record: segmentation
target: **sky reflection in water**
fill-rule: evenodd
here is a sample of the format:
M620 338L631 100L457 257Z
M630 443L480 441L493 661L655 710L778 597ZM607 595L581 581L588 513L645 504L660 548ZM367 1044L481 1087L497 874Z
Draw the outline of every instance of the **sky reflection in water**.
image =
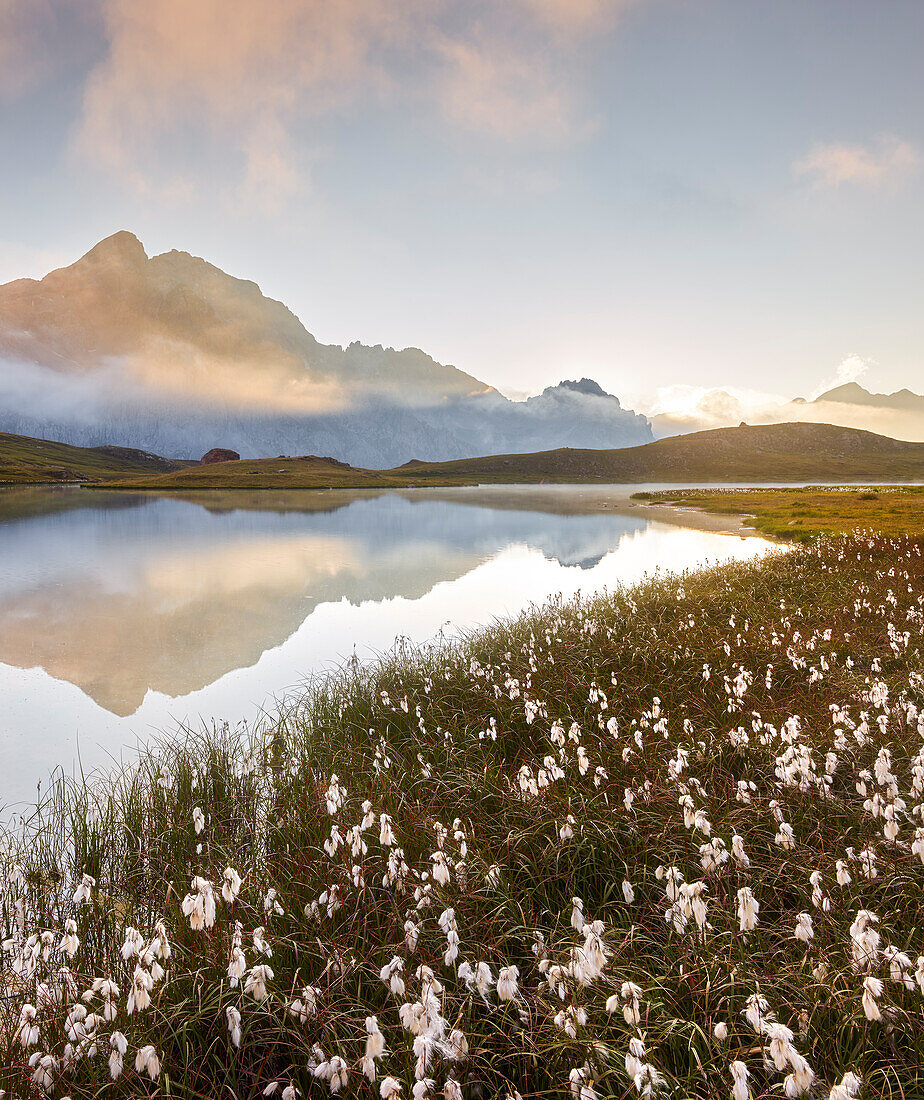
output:
M654 569L677 570L720 559L751 557L767 549L764 541L649 520L643 511L626 507L627 488L555 486L432 491L401 494L321 493L194 501L108 496L72 490L5 490L0 498L0 800L9 803L34 794L36 781L58 764L70 769L78 753L84 768L94 768L152 733L206 720L253 721L313 673L334 668L354 653L363 659L390 648L399 634L418 644L447 631L510 615L557 592L565 596L633 582Z

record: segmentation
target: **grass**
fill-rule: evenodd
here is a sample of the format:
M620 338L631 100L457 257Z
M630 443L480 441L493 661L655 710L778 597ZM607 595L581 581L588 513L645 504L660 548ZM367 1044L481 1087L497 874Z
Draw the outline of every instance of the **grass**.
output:
M733 482L807 480L924 480L924 444L899 441L854 429L814 424L780 424L766 426L719 429L664 439L636 447L600 450L570 448L526 454L493 455L442 462L411 462L392 470L363 470L329 459L307 456L224 463L133 480L131 484L108 482L94 488L137 489L172 492L231 489L374 488L485 484L695 482Z
M7 836L0 910L4 941L0 1029L0 1085L11 1095L243 1097L345 1094L378 1097L387 1075L407 1098L659 1096L710 1098L730 1095L732 1063L744 1063L754 1099L783 1094L801 1093L810 1076L819 1095L852 1071L863 1078L863 1097L919 1097L924 1070L922 893L924 836L924 542L865 536L822 540L812 546L566 604L555 602L451 645L396 651L376 666L353 666L309 690L257 737L225 729L159 744L135 766L95 780L54 781L44 802ZM745 887L760 903L757 927L742 932L738 908ZM115 1082L107 1061L116 1029L128 1048ZM859 911L882 942L858 957ZM387 1050L362 1067L368 1032L381 1028ZM132 981L151 992L151 1005L127 1013ZM228 866L243 879L227 901L218 892ZM195 918L211 888L217 901L214 921ZM758 993L767 999L755 1027L744 1014ZM104 978L119 985L108 1013L99 989ZM379 973L393 961L402 984L391 989ZM795 938L801 914L811 915L812 939ZM470 974L481 962L491 970L480 991ZM244 954L240 983L233 981L236 944ZM767 1067L771 1050L785 1063L783 1074ZM86 899L73 900L85 874Z
M357 468L331 458L304 456L233 461L192 467L173 472L125 480L108 481L89 486L94 489L131 490L179 493L214 491L252 491L310 489L370 489L403 488L430 483L401 470L379 471ZM448 478L439 484L449 485L470 483L461 478Z
M83 448L48 440L15 435L8 433L0 433L0 484L17 485L60 483L83 483L115 478L131 478L174 469L183 464L128 448Z
M902 486L886 486L822 488L812 486L795 489L671 490L662 492L634 494L632 499L653 504L666 504L720 514L739 514L747 517L748 525L768 536L791 541L809 541L823 534L839 534L859 531L874 531L882 535L924 534L924 487Z
M664 482L745 482L821 480L916 480L924 478L924 443L903 442L864 431L825 424L795 423L715 429L667 438L639 446L607 450L564 449L521 455L496 455L438 463L412 462L401 468L420 478L464 477L482 482L598 482L621 483Z

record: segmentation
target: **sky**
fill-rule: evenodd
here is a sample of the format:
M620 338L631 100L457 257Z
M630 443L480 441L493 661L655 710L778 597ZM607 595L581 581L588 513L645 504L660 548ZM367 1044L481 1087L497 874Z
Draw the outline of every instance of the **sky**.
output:
M513 395L535 392L566 377L591 376L626 402L651 413L678 408L713 388L784 398L815 395L830 383L856 378L873 390L924 389L922 266L924 251L924 3L902 0L260 0L0 0L0 282L65 265L115 230L131 229L151 254L177 248L199 255L283 300L322 342L418 346Z

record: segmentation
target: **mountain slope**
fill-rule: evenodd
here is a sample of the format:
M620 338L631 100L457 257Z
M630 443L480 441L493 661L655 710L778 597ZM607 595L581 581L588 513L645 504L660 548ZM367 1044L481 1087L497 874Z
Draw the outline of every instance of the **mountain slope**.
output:
M149 258L139 240L124 230L102 241L78 261L39 280L21 279L0 287L0 428L21 434L51 436L73 444L125 443L177 457L225 445L251 457L292 451L322 453L364 465L392 465L414 456L437 459L503 450L530 450L581 442L587 446L619 446L651 439L649 423L598 389L554 389L526 403L512 403L488 385L454 367L438 363L419 349L322 345L284 304L265 297L255 283L232 277L206 261L177 250Z
M82 448L47 440L0 433L0 484L19 484L83 482L163 474L180 469L183 463L168 460L157 455L131 448L108 446L93 448Z

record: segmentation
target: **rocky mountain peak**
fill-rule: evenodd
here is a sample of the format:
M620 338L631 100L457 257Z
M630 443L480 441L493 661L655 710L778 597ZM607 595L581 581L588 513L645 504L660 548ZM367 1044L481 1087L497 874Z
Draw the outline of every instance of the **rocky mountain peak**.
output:
M562 380L555 389L568 390L590 396L608 397L613 395L608 394L597 382L591 379L585 377L578 380Z
M98 264L128 266L138 266L145 263L148 257L140 240L132 232L121 230L103 239L83 256L78 262L82 264Z

